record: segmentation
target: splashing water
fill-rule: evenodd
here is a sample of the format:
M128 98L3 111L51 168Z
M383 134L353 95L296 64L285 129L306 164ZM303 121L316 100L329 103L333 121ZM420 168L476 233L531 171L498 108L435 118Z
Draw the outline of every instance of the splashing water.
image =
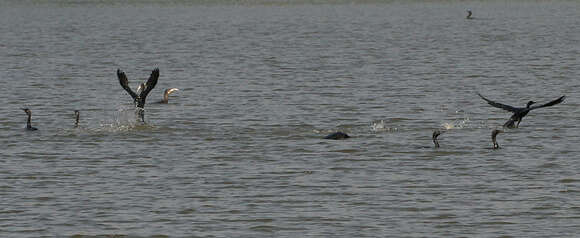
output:
M465 118L451 122L445 122L441 124L441 127L447 130L454 129L461 129L467 127L467 126L470 121L471 120L467 117L465 117Z
M398 129L396 128L391 128L387 126L386 125L383 119L379 121L375 121L371 122L370 126L370 130L373 132L390 131L395 131Z

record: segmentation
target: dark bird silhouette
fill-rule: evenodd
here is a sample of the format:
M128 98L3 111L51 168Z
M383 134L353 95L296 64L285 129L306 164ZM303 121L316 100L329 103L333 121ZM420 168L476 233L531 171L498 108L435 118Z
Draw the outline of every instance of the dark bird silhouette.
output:
M117 70L117 74L120 84L127 92L133 99L135 104L138 109L138 112L142 122L145 122L144 117L144 108L147 95L151 92L157 83L159 76L159 69L157 68L152 71L150 76L145 85L143 90L138 90L137 89L138 93L133 92L129 86L128 80L124 72L119 69Z
M466 17L466 19L472 19L472 11L469 9L467 10L468 14Z
M438 140L438 136L442 134L443 132L439 131L441 130L436 129L433 131L432 138L433 142L435 146L435 148L439 148L440 146Z
M74 127L76 128L80 127L79 126L80 112L77 110L74 111L75 119L75 123Z
M27 108L20 108L26 113L28 117L27 118L27 124L25 128L25 129L29 131L34 131L39 129L36 128L31 126L31 111Z
M337 132L330 134L324 137L323 139L328 139L337 140L350 138L351 137L347 134L343 132Z
M494 129L491 134L491 138L493 143L493 149L499 149L500 147L496 140L496 138L499 133L503 133L503 131L501 130Z
M525 107L515 107L500 103L490 100L482 96L480 93L476 93L489 104L495 107L500 108L507 111L513 112L513 115L511 117L503 126L507 128L518 128L521 121L530 111L536 109L556 105L564 101L565 97L566 96L562 96L557 99L541 105L535 106L531 106L537 102L529 101Z

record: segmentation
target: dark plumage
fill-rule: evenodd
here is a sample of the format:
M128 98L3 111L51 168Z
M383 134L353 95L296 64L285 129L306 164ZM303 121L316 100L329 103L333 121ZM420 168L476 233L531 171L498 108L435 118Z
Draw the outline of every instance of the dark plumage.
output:
M500 103L490 100L482 96L480 93L476 93L489 104L495 107L500 108L504 110L509 111L514 113L508 121L504 125L504 127L509 128L518 128L521 121L530 111L536 109L556 105L564 101L565 97L566 96L562 96L557 99L541 105L535 106L530 106L537 103L533 101L529 101L525 107L515 107Z
M157 68L152 71L152 72L148 80L145 84L144 90L138 90L138 94L132 91L129 85L128 80L124 72L119 69L117 70L117 74L119 81L120 85L125 89L133 99L135 104L139 111L139 115L144 123L144 108L147 95L151 92L157 83L159 76L159 69Z
M39 129L36 128L31 126L31 111L27 108L22 108L27 115L27 124L25 128L25 129L29 131L34 131Z
M75 119L75 123L74 127L76 128L80 127L79 126L80 112L77 110L74 111Z
M436 129L433 132L432 136L432 140L435 146L435 148L439 148L440 146L438 140L438 136L442 134L442 132L440 130Z
M472 19L472 11L468 9L468 11L467 9L468 15L467 14L466 19Z
M323 139L330 139L337 140L350 138L351 137L347 134L343 132L337 132L330 134L324 137Z
M493 145L493 149L499 149L500 147L496 140L496 136L500 133L504 133L503 132L502 130L498 130L496 129L492 131L491 136L492 141Z

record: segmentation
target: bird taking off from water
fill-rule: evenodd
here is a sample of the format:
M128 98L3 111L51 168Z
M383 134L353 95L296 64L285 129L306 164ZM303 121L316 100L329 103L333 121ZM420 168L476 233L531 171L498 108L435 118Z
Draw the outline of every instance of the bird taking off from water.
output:
M133 92L129 86L128 80L124 72L119 69L117 70L117 74L119 82L122 87L133 99L135 104L139 111L139 115L141 118L142 122L144 122L144 111L145 101L147 96L153 89L157 83L159 76L159 69L157 68L152 71L150 76L145 85L143 90L138 90L137 89L138 93Z
M562 96L554 100L547 103L541 105L531 106L537 102L529 101L525 107L515 107L490 100L481 95L482 94L476 93L489 104L493 106L514 113L511 117L503 126L507 128L518 128L521 121L530 111L535 109L552 106L556 105L563 102L566 96Z

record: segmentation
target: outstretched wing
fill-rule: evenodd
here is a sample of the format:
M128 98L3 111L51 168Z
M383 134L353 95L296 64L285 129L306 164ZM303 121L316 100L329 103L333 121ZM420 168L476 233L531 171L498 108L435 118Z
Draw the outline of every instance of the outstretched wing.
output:
M500 108L507 111L513 112L517 112L520 108L518 108L508 105L496 102L488 99L482 96L481 94L477 93L477 94L489 104L495 107Z
M119 82L123 89L125 89L133 99L135 101L138 96L138 95L130 89L129 85L128 80L124 72L119 69L117 70L117 74L119 81Z
M153 90L153 89L156 85L159 77L159 69L157 68L152 71L152 72L149 79L148 80L145 85L145 89L139 95L144 104L144 102L146 97L149 93L149 92Z
M565 95L560 97L559 98L547 103L542 105L534 106L530 107L530 111L531 110L539 108L551 106L556 105L564 101L565 97Z

